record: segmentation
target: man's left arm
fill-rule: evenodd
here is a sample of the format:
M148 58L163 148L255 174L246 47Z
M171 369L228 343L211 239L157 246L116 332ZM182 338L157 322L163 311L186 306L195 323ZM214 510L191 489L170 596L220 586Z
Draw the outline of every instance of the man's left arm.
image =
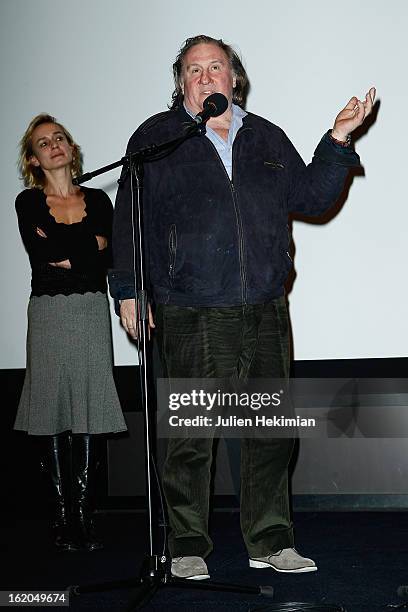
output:
M341 193L350 169L361 164L358 156L350 145L350 134L364 122L367 116L371 113L375 97L375 89L371 88L362 102L353 96L336 117L333 128L324 135L316 149L311 163L307 167L291 143L288 140L287 155L289 189L288 194L288 211L303 213L309 215L320 215L333 205Z

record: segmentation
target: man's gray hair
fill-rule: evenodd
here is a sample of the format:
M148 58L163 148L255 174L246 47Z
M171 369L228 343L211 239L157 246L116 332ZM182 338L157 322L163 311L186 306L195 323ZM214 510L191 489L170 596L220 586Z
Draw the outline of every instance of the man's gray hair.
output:
M229 60L232 71L236 81L236 84L233 90L233 102L238 105L244 108L249 89L249 80L240 58L237 53L231 46L227 44L221 39L215 39L206 35L199 35L187 39L179 51L173 66L173 74L175 86L172 96L172 101L169 109L175 110L181 107L183 102L184 97L182 89L182 77L183 61L187 51L197 44L215 44L223 50Z

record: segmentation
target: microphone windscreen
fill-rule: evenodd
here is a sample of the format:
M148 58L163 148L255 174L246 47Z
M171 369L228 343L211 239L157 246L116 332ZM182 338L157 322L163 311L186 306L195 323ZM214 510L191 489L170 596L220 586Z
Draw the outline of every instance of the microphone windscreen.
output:
M228 102L227 97L220 93L214 93L209 96L204 100L203 107L204 109L211 105L214 109L211 114L211 116L216 117L221 115L227 110L228 106Z

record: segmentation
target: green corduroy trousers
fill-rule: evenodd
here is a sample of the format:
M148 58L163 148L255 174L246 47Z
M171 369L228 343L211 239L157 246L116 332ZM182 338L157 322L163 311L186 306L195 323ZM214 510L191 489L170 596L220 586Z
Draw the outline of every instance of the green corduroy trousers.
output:
M165 376L171 378L228 378L232 379L269 378L287 378L289 373L289 327L285 297L280 297L267 304L219 308L180 307L169 305L158 305L156 316L157 335ZM260 557L294 545L288 495L288 467L294 444L293 438L242 438L241 443L241 530L250 557ZM205 557L210 553L213 547L208 531L208 521L213 440L201 438L170 439L163 471L163 482L170 524L169 549L172 557L195 555Z

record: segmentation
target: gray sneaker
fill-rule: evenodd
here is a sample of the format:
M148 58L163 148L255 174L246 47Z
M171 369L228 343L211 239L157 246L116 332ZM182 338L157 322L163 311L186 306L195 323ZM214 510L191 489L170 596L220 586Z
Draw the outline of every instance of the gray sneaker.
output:
M279 572L288 573L300 573L313 572L317 570L317 567L315 563L312 559L302 557L294 548L287 548L272 554L258 558L249 558L249 566L253 568L266 568L270 567Z
M171 573L173 577L195 580L204 580L210 578L206 564L203 558L196 556L186 556L182 557L177 557L172 559L171 568Z

